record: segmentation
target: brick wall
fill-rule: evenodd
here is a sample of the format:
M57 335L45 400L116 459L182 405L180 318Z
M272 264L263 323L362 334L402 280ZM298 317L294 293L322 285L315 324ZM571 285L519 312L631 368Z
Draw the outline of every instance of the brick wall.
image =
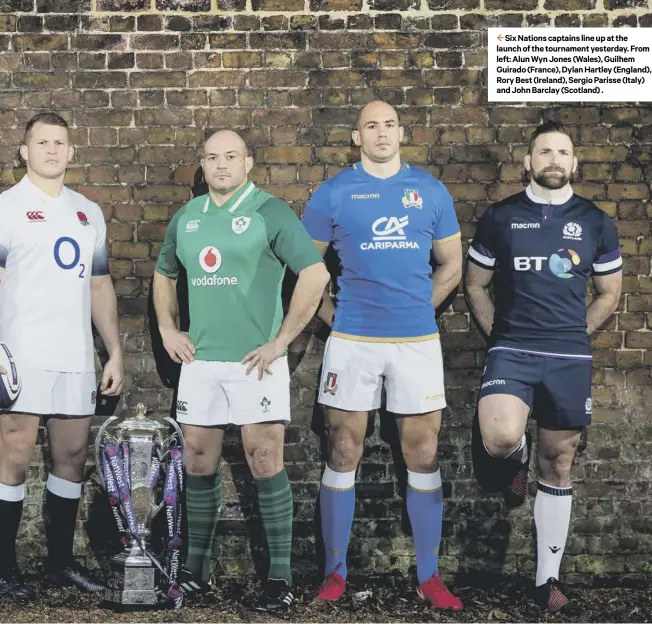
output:
M158 415L167 414L172 397L156 375L146 317L150 279L167 224L174 211L188 198L205 130L226 125L240 131L253 148L257 165L251 176L263 188L287 200L299 214L314 187L357 158L349 134L358 108L373 97L396 104L406 129L405 159L443 179L454 197L463 235L468 240L486 204L520 190L525 140L534 126L548 118L568 123L576 139L581 164L576 189L617 219L624 257L624 288L619 310L594 337L594 419L588 451L575 470L574 522L563 569L572 578L590 581L595 573L641 576L652 571L651 427L648 417L651 398L652 284L650 277L650 182L652 178L652 106L486 104L486 27L493 26L652 27L652 0L92 0L0 0L0 163L3 185L11 185L22 174L16 155L24 122L39 110L54 108L71 122L78 150L67 181L102 206L107 220L112 273L120 300L121 326L128 378L122 414L142 400ZM473 329L463 298L459 295L442 320L449 402L440 444L447 500L441 567L449 573L474 569L528 572L533 569L531 499L523 509L508 514L497 500L480 492L473 479L470 458L470 428L483 357L484 342ZM392 446L380 439L396 439L389 418L369 438L360 476L350 564L353 570L406 571L413 563L402 496L404 473L392 465ZM296 499L296 567L315 571L314 505L321 471L322 429L313 402L323 343L319 337L305 336L306 351L293 378L294 425L288 430L287 459ZM236 436L228 438L224 472L238 481L238 493L229 481L216 550L223 570L232 573L251 571L260 528L252 512L252 482L245 469ZM31 471L21 546L24 556L42 553L40 510L44 476L39 449ZM98 498L81 518L97 547L112 522ZM78 554L90 553L85 533L79 533Z

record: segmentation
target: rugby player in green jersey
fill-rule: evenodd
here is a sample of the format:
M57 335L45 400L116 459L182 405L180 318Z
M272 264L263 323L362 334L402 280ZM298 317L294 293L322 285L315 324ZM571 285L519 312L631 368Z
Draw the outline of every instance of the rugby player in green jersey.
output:
M186 454L188 533L188 556L181 584L188 591L207 591L213 538L222 498L219 465L225 428L228 424L240 425L245 454L259 490L259 504L270 552L270 566L267 583L253 608L263 611L288 611L294 602L290 564L292 533L293 497L283 460L284 431L290 419L290 379L285 349L313 317L329 277L316 246L289 205L259 189L246 178L254 163L242 138L232 131L220 131L211 136L205 144L202 165L210 193L191 200L176 213L168 228L154 274L154 302L164 346L171 357L182 364L176 412L187 442ZM174 323L177 309L176 280L182 265L187 272L190 320L189 336L179 331ZM282 316L281 288L286 266L299 276L286 317Z

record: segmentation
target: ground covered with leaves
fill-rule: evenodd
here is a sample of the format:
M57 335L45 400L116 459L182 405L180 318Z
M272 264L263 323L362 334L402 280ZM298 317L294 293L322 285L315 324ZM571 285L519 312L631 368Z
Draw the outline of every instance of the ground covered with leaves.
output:
M373 584L354 584L339 603L327 604L315 600L315 585L301 585L297 587L297 604L291 616L285 619L252 612L247 606L259 588L258 583L241 580L223 581L214 593L189 602L179 611L155 610L117 612L109 606L100 604L97 597L74 590L48 587L35 579L33 585L38 597L33 603L20 605L8 603L5 598L0 605L0 622L268 622L279 621L312 622L568 622L652 622L652 590L643 586L635 588L611 587L594 588L572 587L569 591L582 608L581 616L574 618L548 614L539 609L529 598L527 585L522 581L501 579L492 586L481 588L471 585L455 587L454 591L465 603L464 612L454 614L435 611L418 602L413 587L405 581L384 582L376 579Z

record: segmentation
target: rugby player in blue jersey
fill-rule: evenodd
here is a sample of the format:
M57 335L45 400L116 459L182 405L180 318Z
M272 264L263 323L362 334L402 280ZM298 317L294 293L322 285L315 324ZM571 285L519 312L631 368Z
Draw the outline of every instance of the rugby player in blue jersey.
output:
M489 338L489 349L481 384L478 412L480 429L489 460L502 479L506 503L510 506L520 505L526 496L530 446L530 437L524 433L532 406L538 423L538 455L539 481L534 507L537 541L536 600L551 612L578 612L577 605L570 601L558 579L571 516L571 467L582 429L590 423L592 410L591 389L592 363L590 336L616 310L621 290L622 263L616 227L609 216L588 200L574 194L570 181L578 166L571 137L560 124L549 122L538 127L532 135L524 164L531 181L526 190L488 207L479 221L469 253L464 287L471 311ZM586 307L586 287L590 277L598 294ZM493 279L494 301L486 290Z
M401 161L399 149L403 134L396 111L385 102L373 101L362 109L352 136L361 153L361 161L319 186L306 208L303 223L323 253L332 242L342 266L336 310L327 292L319 316L333 327L325 349L319 401L328 408L329 454L321 485L320 498L323 537L326 551L326 577L318 595L323 600L337 600L346 588L346 556L355 506L355 475L363 450L368 411L379 408L384 382L388 409L396 415L402 450L408 469L407 505L416 553L419 597L438 608L460 610L463 604L446 589L437 570L443 511L442 485L437 456L438 437L445 400L442 357L434 309L445 300L461 280L462 253L459 227L450 194L438 179ZM429 261L433 252L438 266L433 274Z

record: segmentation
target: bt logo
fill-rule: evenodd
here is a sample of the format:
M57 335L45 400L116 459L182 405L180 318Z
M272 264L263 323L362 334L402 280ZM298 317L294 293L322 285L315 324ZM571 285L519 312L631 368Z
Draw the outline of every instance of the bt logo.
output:
M570 271L574 265L576 266L580 264L580 257L573 249L560 249L549 257L514 257L514 269L517 271L528 271L532 269L538 272L542 270L544 261L548 261L548 267L555 276L566 279L574 277Z

